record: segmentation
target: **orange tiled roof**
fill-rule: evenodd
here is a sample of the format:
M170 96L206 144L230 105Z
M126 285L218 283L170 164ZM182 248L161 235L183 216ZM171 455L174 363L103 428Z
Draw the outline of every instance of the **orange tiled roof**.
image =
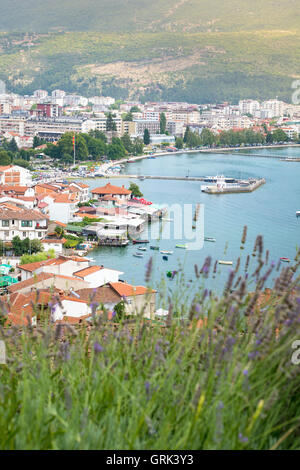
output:
M157 291L151 290L143 286L133 286L129 284L121 282L115 282L113 283L109 283L115 290L120 296L124 296L126 297L131 296L142 295L148 293L153 293Z
M115 186L110 184L111 183L107 183L105 186L96 188L91 191L92 193L97 194L112 194L125 195L129 195L132 193L122 185L122 187Z
M73 273L76 276L82 278L84 278L89 275L99 271L104 268L100 266L90 266L90 267L79 270Z
M12 285L8 287L8 292L13 293L18 291L26 287L34 286L34 285L44 281L53 277L54 277L54 275L49 273L42 273L38 275L24 281L19 282Z

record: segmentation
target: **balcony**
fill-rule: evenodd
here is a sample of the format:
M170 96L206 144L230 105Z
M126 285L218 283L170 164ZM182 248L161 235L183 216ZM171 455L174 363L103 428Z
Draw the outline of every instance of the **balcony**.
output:
M40 230L46 230L48 229L48 225L43 223L37 223L36 222L35 229Z

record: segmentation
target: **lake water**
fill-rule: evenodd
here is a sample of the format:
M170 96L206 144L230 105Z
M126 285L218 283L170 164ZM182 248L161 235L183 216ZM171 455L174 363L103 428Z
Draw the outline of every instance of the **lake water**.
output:
M277 262L281 256L293 259L300 244L300 218L296 218L296 211L300 209L300 163L279 161L280 159L251 156L253 153L267 156L273 154L287 156L300 157L300 148L262 149L256 148L246 156L239 155L236 151L226 154L201 153L197 154L172 154L154 159L146 159L125 165L124 173L142 175L191 176L222 175L239 178L264 177L267 183L252 193L238 194L210 195L201 192L201 182L189 181L111 179L112 184L129 186L130 182L136 182L146 198L154 203L171 205L177 203L181 205L203 203L204 207L204 235L216 238L216 243L205 242L203 249L195 251L183 250L175 248L176 243L188 243L187 239L173 240L160 240L159 245L160 249L173 250L174 254L169 257L168 261L163 261L161 253L150 250L148 245L143 258L136 258L132 255L137 251L137 246L131 245L124 248L99 247L88 255L93 258L95 263L120 270L125 273L121 278L138 285L145 283L145 267L150 255L154 257L155 268L152 282L159 284L166 275L166 270L176 270L182 264L186 279L194 278L194 266L196 262L200 267L208 255L212 255L213 261L221 259L236 261L238 257L242 257L242 272L247 254L251 254L256 236L263 235L265 248L270 251L270 260ZM208 287L218 291L223 287L231 267L219 265L217 277L206 280ZM248 228L247 244L244 250L240 251L242 231L245 224ZM88 182L92 188L106 184L108 179L96 179ZM255 261L251 256L252 270ZM168 230L165 223L163 230Z

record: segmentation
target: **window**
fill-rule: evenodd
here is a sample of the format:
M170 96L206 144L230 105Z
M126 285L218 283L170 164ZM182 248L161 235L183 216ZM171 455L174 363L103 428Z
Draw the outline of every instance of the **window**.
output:
M23 236L25 239L26 235L26 232L23 232Z
M38 232L38 237L41 237L42 235L42 233L40 232Z
M32 227L32 221L23 221L25 220L21 221L21 226L24 227Z
M9 220L2 220L2 227L8 227L9 225Z

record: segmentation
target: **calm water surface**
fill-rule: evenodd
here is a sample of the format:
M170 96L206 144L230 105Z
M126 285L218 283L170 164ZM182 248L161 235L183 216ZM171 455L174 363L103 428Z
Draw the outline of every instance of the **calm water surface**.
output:
M167 261L162 261L162 255L148 248L143 258L136 258L132 255L137 251L137 247L132 245L124 248L116 248L100 247L89 254L95 263L118 269L126 273L121 277L131 283L145 284L145 266L150 256L154 256L155 269L153 275L153 285L159 285L162 277L166 279L166 271L176 269L181 262L187 280L194 278L194 264L202 265L207 255L211 255L213 260L222 259L236 261L238 257L242 257L242 272L247 254L251 254L255 239L258 234L263 235L265 248L270 251L270 260L278 261L281 256L293 259L300 242L300 218L296 218L295 212L300 209L300 162L285 162L278 159L254 156L250 154L293 156L300 156L300 148L282 148L280 149L255 149L246 156L241 156L236 152L225 154L174 154L154 159L146 159L125 165L124 173L142 175L191 176L201 176L222 174L236 178L264 177L267 183L252 193L238 194L211 195L200 192L201 182L187 181L178 181L111 179L112 184L128 186L133 181L138 184L146 199L159 204L204 204L204 235L216 238L216 243L205 243L203 249L196 251L181 250L174 247L178 243L188 243L188 240L161 240L159 244L160 248L174 251ZM217 291L221 290L231 268L227 266L219 266L217 277L206 281L207 286ZM245 250L240 250L242 233L244 225L248 225L248 237ZM88 180L91 188L107 184L107 179ZM253 271L255 259L251 257ZM166 224L162 230L167 230Z

